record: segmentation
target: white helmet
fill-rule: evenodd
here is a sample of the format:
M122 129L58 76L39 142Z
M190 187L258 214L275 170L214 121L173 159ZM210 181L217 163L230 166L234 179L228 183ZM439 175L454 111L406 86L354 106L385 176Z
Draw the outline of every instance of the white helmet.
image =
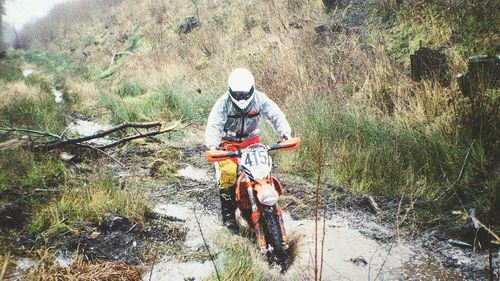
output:
M232 100L239 108L244 109L248 106L254 97L254 86L255 80L253 75L248 69L244 68L238 68L233 70L230 74L228 79L229 93Z

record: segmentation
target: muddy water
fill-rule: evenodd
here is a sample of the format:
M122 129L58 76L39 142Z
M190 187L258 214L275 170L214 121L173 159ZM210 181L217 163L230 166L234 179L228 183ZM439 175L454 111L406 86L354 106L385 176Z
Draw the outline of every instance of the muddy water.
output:
M207 170L194 167L190 165L186 167L186 168L178 170L178 174L183 177L194 180L201 181L207 180L209 179Z
M200 227L208 245L212 251L219 252L216 246L213 242L222 228L215 217L195 209L195 205L191 204L174 204L158 203L154 209L154 211L162 215L176 218L181 220L185 220L185 225L189 228L184 245L187 252L194 252L203 251L205 245L200 231ZM202 261L192 260L185 262L175 256L164 256L158 263L154 265L153 270L148 272L143 276L143 280L202 280L210 276L214 270L213 265L211 261ZM197 217L200 225L199 227L196 219Z
M463 280L459 273L446 269L434 260L429 258L426 253L403 241L399 241L395 238L392 242L380 242L368 237L349 225L348 221L341 217L335 217L326 221L323 258L324 262L322 275L324 280ZM284 219L290 237L300 244L298 254L294 263L286 274L280 274L270 269L266 277L271 280L314 280L314 271L313 267L314 253L314 220L294 220L286 213ZM151 274L151 280L202 280L213 273L213 265L210 261L202 262L193 261L185 262L179 262L172 256L167 256L155 265L153 271L144 274L144 280L148 280ZM185 244L186 248L192 250L198 249L204 245L193 212L194 205L159 204L155 208L155 212L185 220L189 230ZM218 252L214 242L219 237L218 233L223 230L217 217L199 212L201 226L207 242L213 251ZM389 230L379 226L377 228L367 225L374 232L382 232L377 236L390 234ZM322 221L319 225L320 240L317 245L321 245Z
M461 276L454 272L445 269L434 261L428 259L424 253L412 247L405 242L395 239L391 242L381 243L364 235L359 231L350 227L347 221L339 217L335 217L326 221L323 260L323 280L448 280L462 280ZM293 220L286 214L285 223L291 236L299 234L302 238L302 245L299 249L299 255L287 275L292 279L300 276L313 279L314 273L313 267L314 253L314 220ZM323 224L319 222L319 236L318 245L321 245ZM319 261L322 254L318 254Z

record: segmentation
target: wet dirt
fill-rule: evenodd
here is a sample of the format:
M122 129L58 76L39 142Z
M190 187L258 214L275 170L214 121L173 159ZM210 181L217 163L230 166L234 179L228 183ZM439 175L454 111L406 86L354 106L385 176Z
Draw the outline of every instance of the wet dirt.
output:
M27 201L30 194L25 194L20 191L14 188L10 188L1 191L0 194L1 201L0 204L0 225L2 226L1 230L6 230L12 228L18 227L24 224L29 215L29 206Z
M80 233L79 236L63 240L63 247L71 252L77 252L84 255L89 260L98 260L124 262L128 264L141 265L148 259L148 255L153 255L152 251L155 243L160 243L164 245L172 247L183 242L187 233L185 227L176 223L169 218L153 212L149 216L146 225L142 226L116 214L109 214L98 227L94 227Z

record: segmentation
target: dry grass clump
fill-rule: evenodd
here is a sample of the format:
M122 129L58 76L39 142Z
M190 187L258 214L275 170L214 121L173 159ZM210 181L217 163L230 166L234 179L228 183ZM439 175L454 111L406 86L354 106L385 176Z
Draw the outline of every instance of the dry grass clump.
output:
M28 85L25 81L16 81L9 83L4 83L0 82L0 92L2 93L0 101L0 107L9 106L7 105L12 104L22 99L26 99L31 101L35 101L40 99L40 95L46 95L45 93L41 93L40 88L32 85Z
M0 255L0 280L2 280L9 275L9 272L14 264L12 257L9 253L4 254Z
M106 280L112 281L111 280L129 281L141 280L142 276L146 269L143 266L129 265L122 263L104 261L102 262L88 262L83 255L78 255L73 263L68 267L61 267L50 252L51 251L41 250L36 253L39 260L37 264L24 275L25 280L44 280L48 281L53 280L66 280L70 281L77 280L93 280L97 281Z
M98 87L95 82L82 79L80 79L77 77L66 79L66 85L71 98L75 101L72 105L72 110L76 112L90 112L94 111L100 107L99 102L99 98L101 93Z

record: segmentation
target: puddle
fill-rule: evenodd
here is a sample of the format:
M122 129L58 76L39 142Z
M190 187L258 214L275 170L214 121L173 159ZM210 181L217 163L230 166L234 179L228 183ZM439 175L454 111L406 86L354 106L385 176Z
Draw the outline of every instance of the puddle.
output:
M211 261L201 262L191 262L179 263L166 260L162 260L154 267L153 271L147 274L142 279L146 281L150 280L154 281L167 280L202 280L210 276L214 270Z
M324 249L323 280L373 280L377 277L377 280L462 280L461 276L445 269L436 262L428 262L427 256L412 248L404 242L392 242L380 243L364 235L360 231L350 228L344 218L334 218L326 221L326 233L324 243ZM314 220L292 220L289 215L285 214L285 225L289 233L298 233L302 235L304 244L299 250L299 255L287 274L292 278L304 275L307 271L309 276L314 276L313 268L314 244ZM318 225L318 245L321 245L323 225L322 220Z
M23 280L23 274L31 268L37 265L37 263L34 259L28 258L24 257L26 258L20 258L16 260L15 261L16 266L12 273L8 276L5 277L8 277L4 280Z
M102 125L95 122L85 120L77 119L72 121L69 125L69 131L76 134L80 136L86 136L93 135L97 133L111 128L111 126L107 125ZM114 141L106 135L106 137L94 139L90 140L91 143L99 145L105 145Z
M459 273L445 267L428 252L402 240L393 242L393 235L391 230L379 225L363 224L359 230L351 225L347 217L335 216L326 221L326 233L324 242L323 267L323 280L464 280L464 276ZM285 275L269 270L266 274L277 280L312 280L314 275L313 267L314 251L314 220L293 220L288 213L284 213L285 226L290 237L299 244L298 253L294 263ZM176 262L173 257L165 257L157 263L152 271L145 274L142 280L148 280L151 273L151 280L201 280L209 276L214 271L211 261L199 262L195 261L181 262ZM158 204L154 210L161 214L185 220L185 226L189 228L184 245L191 251L196 251L204 246L192 209L192 205ZM220 224L218 217L198 211L203 232L212 251L219 252L214 244L223 228ZM318 245L321 245L323 222L321 221L318 228L319 236ZM382 241L376 237L385 237Z
M194 167L190 165L185 168L178 170L177 172L180 176L194 180L200 181L204 181L209 179L208 175L207 174L207 170Z
M190 211L188 207L186 206L179 205L173 204L165 204L159 203L161 204L156 205L153 211L159 214L172 217L177 218L181 220L187 220Z
M152 271L148 272L143 276L143 280L202 280L210 276L214 270L213 265L211 261L189 261L185 262L177 261L174 256L166 256L161 259L154 267ZM154 211L162 215L177 218L185 221L185 226L189 229L185 239L184 246L188 251L197 252L205 247L197 222L194 216L193 205L185 204L187 205L159 203L155 206ZM219 234L222 228L215 217L207 214L200 210L196 210L196 214L199 218L200 225L204 236L212 252L220 252L213 242Z
M55 97L55 102L58 103L62 103L63 101L63 93L61 91L54 88L53 91L53 93Z

